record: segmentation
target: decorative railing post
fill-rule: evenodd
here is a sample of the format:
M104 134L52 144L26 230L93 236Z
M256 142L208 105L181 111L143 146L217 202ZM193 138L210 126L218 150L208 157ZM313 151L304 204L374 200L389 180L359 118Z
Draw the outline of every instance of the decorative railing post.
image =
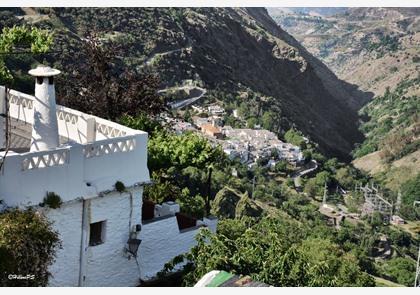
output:
M87 125L86 138L88 143L94 142L96 139L96 122L95 118L88 118L86 121Z

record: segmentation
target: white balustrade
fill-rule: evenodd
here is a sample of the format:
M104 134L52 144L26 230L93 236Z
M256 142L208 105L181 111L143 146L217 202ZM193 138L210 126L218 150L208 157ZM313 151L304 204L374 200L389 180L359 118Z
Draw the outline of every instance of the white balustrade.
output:
M23 156L22 165L22 171L40 168L52 167L67 164L68 162L68 148L63 149L60 148L49 151L32 152L21 155Z
M33 109L33 99L28 95L14 91L10 91L10 96L9 103L11 104L20 105L24 108Z
M107 125L99 123L96 123L96 131L102 133L105 137L110 138L125 136L126 134L127 133L122 130L118 129L112 126Z
M112 153L125 152L133 151L136 147L136 141L134 137L130 136L131 137L122 137L113 139L97 141L97 142L85 145L83 150L85 158L98 157Z
M78 120L78 116L69 112L67 112L63 110L58 110L57 113L57 119L59 120L63 120L72 124L77 124Z
M64 201L80 197L93 197L102 191L111 190L116 181L120 180L127 186L149 181L149 173L147 167L147 132L132 129L104 119L61 106L57 105L57 118L60 137L69 139L67 145L50 150L37 152L19 153L10 151L4 159L4 165L0 175L0 199L5 200L8 205L17 206L31 203L36 204L42 201L46 191L52 191L60 195ZM11 117L27 124L33 124L33 96L11 90L9 102L9 113ZM4 156L4 152L0 152L0 160Z

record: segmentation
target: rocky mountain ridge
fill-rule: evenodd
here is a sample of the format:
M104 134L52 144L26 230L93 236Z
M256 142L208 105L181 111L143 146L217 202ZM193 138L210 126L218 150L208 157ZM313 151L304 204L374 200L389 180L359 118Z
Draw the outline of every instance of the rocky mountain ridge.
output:
M161 77L163 88L183 84L187 79L209 90L219 90L235 97L235 103L247 102L250 97L260 97L265 103L265 110L281 111L283 129L295 126L320 145L321 150L332 155L347 159L355 143L363 140L363 136L358 130L358 119L357 110L370 98L370 94L359 91L356 86L340 81L325 65L312 55L291 36L280 28L272 19L264 8L122 8L35 8L29 15L27 10L18 18L31 24L55 30L57 49L67 54L68 58L57 56L48 59L65 71L65 63L78 62L71 59L71 52L77 49L86 31L94 29L106 40L112 40L123 46L126 53L122 58L128 66L138 69L146 69L158 72ZM223 102L226 98L222 96L216 98Z
M349 8L344 12L335 15L317 16L292 12L285 12L281 10L270 10L272 16L280 26L296 38L313 54L320 59L337 74L339 78L351 83L358 85L365 91L371 91L377 95L382 95L387 87L394 88L403 80L416 78L420 68L420 8Z
M375 98L361 110L363 121L361 128L367 138L354 152L355 166L370 173L392 190L398 190L401 184L417 175L420 161L419 154L419 133L420 77L420 8L349 8L344 12L334 15L312 15L292 11L274 10L270 11L279 24L306 46L310 52L317 56L344 80L360 85L363 90L375 92Z

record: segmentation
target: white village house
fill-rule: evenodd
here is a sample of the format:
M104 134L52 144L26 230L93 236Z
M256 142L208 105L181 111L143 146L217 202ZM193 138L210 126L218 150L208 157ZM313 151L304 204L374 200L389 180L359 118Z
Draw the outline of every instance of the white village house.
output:
M59 232L63 247L58 251L56 260L50 269L52 276L49 282L50 286L138 286L140 281L153 278L171 258L188 251L195 243L194 238L200 226L207 226L214 231L218 220L207 218L194 222L192 226L180 229L179 205L170 202L152 207L153 212L146 222L142 216L143 189L150 181L147 165L147 133L131 129L107 120L58 105L55 101L54 76L61 72L47 67L40 66L29 72L35 79L35 97L11 89L6 97L5 87L0 87L0 113L7 116L0 116L0 198L7 206L25 208L31 206L44 213L53 223L54 228ZM59 209L38 206L49 191L59 195L63 203ZM127 189L120 193L114 188L117 181L122 182Z

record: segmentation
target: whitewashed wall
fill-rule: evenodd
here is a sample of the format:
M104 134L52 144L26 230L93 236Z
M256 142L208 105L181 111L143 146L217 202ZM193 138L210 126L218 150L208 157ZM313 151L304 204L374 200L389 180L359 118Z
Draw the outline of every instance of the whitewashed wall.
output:
M139 258L140 266L142 271L141 276L144 281L155 277L157 273L163 269L164 264L168 262L173 258L181 254L188 252L196 243L195 237L200 229L197 227L180 231L178 227L176 216L171 216L166 218L160 219L143 225L140 237L142 240L139 251ZM213 220L205 219L204 222L208 226L210 230L215 231L217 224L217 220Z
M11 153L6 157L3 172L0 176L0 194L7 204L12 206L36 205L41 202L47 191L58 193L64 201L69 201L82 196L87 197L97 195L100 191L111 190L116 181L120 180L127 186L131 186L139 182L146 182L150 180L147 165L147 133L134 135L135 148L129 151L105 152L97 156L87 157L83 150L92 146L93 150L104 145L103 141L84 146L77 144L48 151L21 154ZM41 158L49 160L60 158L59 163L47 167L23 168L27 160L34 166ZM118 142L119 138L106 140ZM87 183L91 184L90 188Z
M76 199L75 201L64 204L59 208L42 210L48 218L53 222L53 226L59 233L59 237L62 242L62 249L57 251L57 257L55 263L50 268L49 270L53 276L49 280L49 284L52 286L78 286L79 270L79 263L81 235L82 215L82 202Z
M106 228L105 243L85 249L86 261L83 267L84 277L83 286L138 286L140 277L136 262L133 258L129 260L125 250L129 236L130 194L113 192L102 197L97 197L89 200L90 204L88 208L88 224L100 221L106 220ZM53 276L50 280L50 286L78 286L79 282L81 239L82 241L82 201L75 201L63 204L60 209L44 209L47 217L54 222L54 226L59 232L63 245L63 249L58 251L56 262L51 266L50 270ZM133 227L141 222L142 188L137 188L132 191L133 198L132 202L133 206L131 223ZM87 233L87 243L89 239L89 233Z

